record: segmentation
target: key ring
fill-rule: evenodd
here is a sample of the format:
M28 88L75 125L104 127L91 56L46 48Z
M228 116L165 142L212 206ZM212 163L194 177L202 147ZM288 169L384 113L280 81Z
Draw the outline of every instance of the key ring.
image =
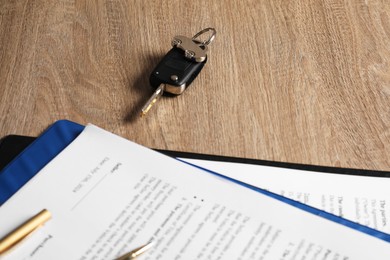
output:
M213 28L206 28L197 33L192 37L192 41L193 41L201 45L202 46L206 46L210 44L214 39L216 35L216 30ZM207 40L203 41L198 40L195 38L197 38L203 34L208 33L206 32L212 31L211 35L210 36Z

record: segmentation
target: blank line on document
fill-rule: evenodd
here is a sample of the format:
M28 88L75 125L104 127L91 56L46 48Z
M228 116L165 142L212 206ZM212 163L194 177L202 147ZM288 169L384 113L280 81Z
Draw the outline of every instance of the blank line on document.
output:
M107 177L109 173L107 173L90 189L73 207L72 206L71 211L72 211L89 195L103 180Z

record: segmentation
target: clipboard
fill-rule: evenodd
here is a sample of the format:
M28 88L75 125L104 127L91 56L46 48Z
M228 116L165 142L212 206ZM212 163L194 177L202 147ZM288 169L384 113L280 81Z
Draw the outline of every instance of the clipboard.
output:
M27 182L68 145L83 131L84 126L67 120L61 120L56 122L45 131L44 133L34 140L30 139L31 143L8 164L0 171L0 206ZM177 152L173 151L157 150L169 156L178 157L184 157L198 159L215 160L256 164L279 167L308 170L309 171L318 171L341 174L347 174L373 176L390 177L390 172L364 170L346 169L331 167L314 166L247 159L229 157ZM192 165L206 171L224 178L288 204L319 216L379 238L390 243L390 235L379 231L356 223L307 205L268 191L247 184L230 178L195 165Z

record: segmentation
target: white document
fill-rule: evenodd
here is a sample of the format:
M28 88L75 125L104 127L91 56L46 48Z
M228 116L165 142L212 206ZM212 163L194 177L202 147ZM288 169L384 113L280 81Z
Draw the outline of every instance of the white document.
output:
M388 260L390 253L390 243L353 229L317 216L178 161L138 145L93 126L89 125L74 141L0 208L1 237L30 217L46 207L54 216L44 226L4 259L113 259L152 240L155 245L139 259L185 259L268 259L272 260L309 259L337 260L362 259Z
M390 234L390 178L324 173L259 165L249 164L213 161L183 158L180 159L200 166L237 180L281 195L353 221L361 224L381 231Z

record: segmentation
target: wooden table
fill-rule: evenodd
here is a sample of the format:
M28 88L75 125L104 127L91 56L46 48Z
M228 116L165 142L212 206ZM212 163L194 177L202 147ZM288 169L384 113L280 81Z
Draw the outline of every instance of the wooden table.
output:
M67 119L83 124L92 123L143 145L154 148L309 164L383 170L390 170L390 2L386 0L360 1L356 0L272 1L261 0L169 1L66 1L17 1L1 0L0 8L0 136L11 134L36 136L56 120ZM205 27L215 27L218 35L209 48L209 59L203 71L184 94L176 98L162 98L144 119L139 117L140 108L152 93L148 83L149 74L159 60L171 47L170 43L173 36L178 34L191 36Z

